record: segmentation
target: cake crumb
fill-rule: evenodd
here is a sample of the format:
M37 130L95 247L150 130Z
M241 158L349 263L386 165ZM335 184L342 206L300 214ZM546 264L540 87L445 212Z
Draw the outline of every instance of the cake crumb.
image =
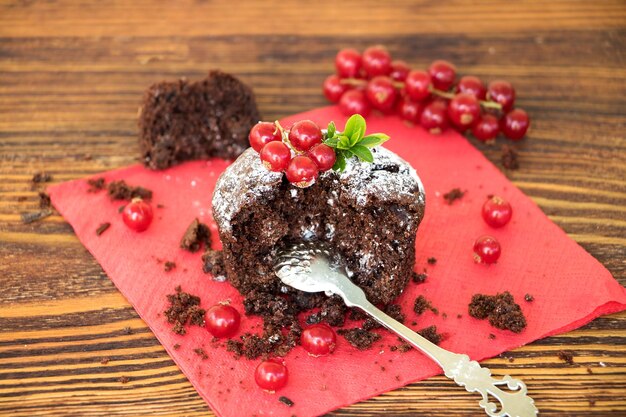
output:
M283 396L280 396L278 400L280 402L284 404L289 407L291 407L295 404L292 400L287 397Z
M178 350L180 348L180 344L177 343L173 345L173 349L176 350Z
M166 261L164 264L164 271L167 272L168 272L176 268L176 263L172 261Z
M411 277L412 281L416 284L421 284L425 282L428 276L426 273L418 273L414 271L413 270Z
M463 191L459 188L453 188L453 189L443 195L444 200L446 201L448 205L452 205L455 201L462 199L466 192L467 191Z
M129 186L124 180L112 181L108 186L108 193L111 200L131 200L135 198L140 198L144 200L150 200L152 197L152 191L146 188L139 186Z
M421 330L418 330L417 333L431 342L437 345L443 340L443 335L439 333L438 333L436 325L432 325L428 327Z
M103 357L100 362L102 365L106 365L108 364L110 359L107 357Z
M39 203L40 210L41 209L47 209L51 207L51 200L49 195L45 192L42 191L38 193Z
M596 400L594 399L589 399L588 402L589 400L589 404L592 408L593 407L596 405Z
M204 360L208 359L208 355L206 353L203 348L196 348L192 351L197 354L196 355L200 356L202 360Z
M564 362L570 365L574 365L574 359L573 361L574 354L572 351L560 350L561 351L557 352L557 357Z
M501 161L504 168L511 170L515 170L519 169L518 153L517 149L513 146L506 144L502 146L501 153Z
M437 259L434 257L430 257L427 259L427 263L431 265L435 265L437 263Z
M417 315L421 315L428 310L430 310L437 313L437 309L436 309L432 306L431 302L426 299L423 295L419 295L415 300L414 303L413 310Z
M97 178L92 178L87 180L87 183L89 187L87 191L87 192L91 193L95 193L100 191L104 189L105 187L105 178L101 177Z
M173 324L172 331L177 334L183 335L186 334L185 324L204 326L205 310L199 307L200 301L200 297L182 291L178 285L175 289L176 293L167 295L167 299L170 305L164 313L167 319L168 323Z
M369 348L377 341L382 337L377 333L359 328L355 328L351 329L341 329L336 332L341 335L354 347L360 350L365 350Z
M468 311L471 316L478 319L488 319L490 324L494 327L504 330L509 330L519 334L527 325L525 317L519 305L514 301L514 297L507 291L503 293L499 293L493 296L482 294L475 294L472 299L468 307Z
M493 340L496 339L496 335L492 333L491 333L488 335L489 339Z
M533 302L534 300L534 296L530 294L526 293L524 297L525 301L529 302Z
M586 370L588 374L593 374L593 370L589 367L587 367Z
M223 257L223 252L215 250L209 249L202 255L203 267L204 272L212 275L214 281L222 282L226 280L226 270Z
M99 236L103 234L106 230L108 230L111 225L111 223L107 222L103 223L96 229L96 235Z
M130 335L132 334L132 330L131 327L127 326L122 329L122 330L126 335Z
M35 173L31 179L32 183L43 183L52 181L52 175L46 172L42 171Z
M120 383L125 384L129 382L130 380L130 378L126 376L121 376L118 380Z
M190 252L196 252L201 249L203 243L207 249L211 247L211 236L210 231L207 225L202 223L197 218L193 220L184 233L180 243L181 248Z

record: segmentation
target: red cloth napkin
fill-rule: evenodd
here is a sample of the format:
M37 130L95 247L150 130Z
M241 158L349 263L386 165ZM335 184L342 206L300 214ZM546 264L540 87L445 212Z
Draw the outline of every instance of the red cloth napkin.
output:
M539 208L459 134L451 131L441 136L432 136L419 127L408 127L397 118L372 116L368 120L368 132L386 132L392 137L387 146L411 163L423 180L427 195L426 216L419 229L416 246L416 270L428 269L428 279L421 285L410 284L399 300L409 324L417 320L416 330L434 324L449 337L441 343L444 348L465 353L478 360L494 356L546 336L574 329L601 315L626 309L626 292L603 266L573 241L544 215ZM256 387L252 376L258 360L235 359L225 348L211 343L211 335L204 329L192 325L185 337L172 333L162 313L167 307L166 297L179 284L184 290L201 296L203 308L228 298L242 312L242 297L227 283L215 282L201 271L200 253L192 254L177 248L182 234L195 217L210 224L215 242L219 239L211 215L211 197L215 181L229 163L219 160L191 162L162 172L150 171L139 166L103 173L107 181L122 179L133 185L140 185L154 190L153 207L162 203L164 208L156 208L153 224L145 233L135 233L126 228L117 209L123 202L111 202L105 192L89 193L85 180L72 181L50 188L49 192L54 205L73 227L79 238L134 307L201 395L218 415L226 417L261 415L307 417L321 414L431 376L441 372L436 365L417 351L391 351L390 346L398 344L397 338L382 330L383 338L372 349L362 352L351 347L341 336L333 356L312 358L299 346L285 358L290 375L288 386L276 394L269 394ZM473 293L493 294L506 290L512 293L527 317L528 327L520 334L499 330L468 316L467 308ZM498 194L511 202L514 212L512 221L503 229L490 229L481 218L480 209L488 194ZM496 235L502 245L502 256L495 266L476 265L472 258L472 244L482 234ZM335 107L326 107L290 117L282 122L286 126L299 119L311 119L323 125L332 119L341 127L346 119ZM438 316L429 312L417 318L412 310L413 301L421 293L441 311ZM468 192L463 198L451 205L444 202L443 194L456 187ZM255 318L244 318L241 332L249 330L260 321ZM95 231L102 222L111 222L111 227L98 237ZM174 261L178 266L166 273L160 260ZM283 394L295 403L291 408L277 400ZM209 358L203 360L193 350L202 346ZM523 301L527 292L535 297L533 302ZM437 259L436 265L427 265L429 256Z

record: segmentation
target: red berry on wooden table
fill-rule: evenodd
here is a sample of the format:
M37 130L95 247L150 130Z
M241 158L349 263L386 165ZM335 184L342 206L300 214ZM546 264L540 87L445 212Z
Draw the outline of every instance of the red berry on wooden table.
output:
M334 149L327 145L322 143L314 146L309 150L307 154L315 163L321 172L327 171L332 168L336 161L336 155Z
M364 51L362 58L362 62L363 68L368 76L370 78L382 75L389 75L392 69L391 57L386 49L381 46L372 46Z
M279 172L286 170L291 158L291 151L287 145L281 141L273 141L266 144L260 151L260 157L265 167L270 171Z
M443 60L435 60L431 65L428 71L431 77L432 81L434 87L439 90L446 91L450 89L454 83L456 75L456 70L454 66L447 61Z
M323 89L325 97L332 103L337 103L341 97L350 87L346 84L342 84L340 79L337 75L333 74L326 78L323 84Z
M344 115L349 116L355 114L359 114L365 118L371 111L371 106L365 95L365 94L362 90L352 89L343 94L340 100L339 105L340 109Z
M401 60L394 60L391 64L391 71L389 75L391 79L395 81L404 82L410 71L410 68L406 62Z
M510 203L498 196L493 196L484 203L482 210L482 217L488 225L494 228L499 228L504 226L510 221L513 212Z
M131 201L130 203L125 206L122 212L122 217L125 224L131 229L137 232L145 231L149 226L153 218L153 212L150 204L141 199L137 198Z
M392 110L397 98L398 93L393 84L393 81L388 76L377 76L369 81L366 88L366 96L372 107L381 111L386 112Z
M501 130L506 137L513 140L520 140L525 136L530 124L530 120L528 115L523 109L514 109L505 115L500 122L500 126Z
M208 331L215 337L221 338L224 337L230 337L236 333L240 324L240 313L230 305L219 304L212 307L207 311L206 316L205 325Z
M281 389L287 384L288 378L288 372L287 367L283 364L273 360L268 360L260 363L255 370L255 383L261 388L267 391L274 392Z
M466 93L457 93L450 101L448 105L448 115L453 124L460 129L464 130L470 127L479 121L481 112L480 105L477 98L473 95Z
M460 79L456 87L456 92L461 93L465 93L470 94L474 96L480 100L484 100L486 96L486 88L484 84L478 77L472 76L464 76L460 78Z
M474 259L476 263L491 264L495 263L499 259L501 252L501 248L500 244L494 237L488 236L482 236L477 239L474 244L473 251L474 249Z
M405 81L405 86L404 88L407 95L412 99L416 101L420 101L424 100L430 96L431 92L430 90L432 83L430 75L426 71L416 70L412 70L408 75Z
M337 72L340 78L357 78L361 70L362 62L362 58L358 51L349 47L348 49L343 49L338 52L335 59L335 64Z
M287 180L291 183L302 188L307 187L313 184L319 175L319 169L315 162L308 156L302 155L298 155L291 160L287 168L286 173Z
M434 100L425 106L420 117L420 123L423 128L433 134L439 134L448 127L447 103L443 100Z
M282 139L281 133L277 127L274 123L264 122L260 122L253 126L249 134L249 141L252 148L258 152L268 143L272 141L281 141Z
M501 80L496 80L489 83L487 91L487 99L491 101L495 102L501 105L503 112L507 112L512 109L515 101L515 91L513 87L509 82Z
M495 140L500 128L499 125L499 121L494 115L486 113L488 114L483 114L479 121L472 128L472 134L479 140L483 142L489 142Z
M297 151L306 151L315 145L322 142L323 136L322 132L318 125L309 120L303 120L297 122L292 126L288 136L291 144Z
M328 325L322 324L314 324L303 330L301 337L301 344L306 351L312 356L320 356L327 355L333 352L336 346L336 336L333 330Z

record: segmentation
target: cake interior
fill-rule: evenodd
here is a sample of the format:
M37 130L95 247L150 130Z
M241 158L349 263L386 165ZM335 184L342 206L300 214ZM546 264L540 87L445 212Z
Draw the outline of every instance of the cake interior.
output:
M365 205L358 205L354 199L342 195L340 185L335 176L322 176L314 186L302 189L296 188L283 179L275 198L267 203L242 208L231 222L232 230L231 238L223 242L230 249L224 253L231 258L226 262L229 280L243 295L257 289L271 293L293 293L293 291L284 287L272 271L277 252L291 244L307 240L319 240L327 242L336 250L351 279L365 291L369 300L376 304L386 305L390 303L404 290L413 269L415 250L414 245L416 228L423 213L410 212L407 207L370 197ZM385 170L395 167L380 167Z

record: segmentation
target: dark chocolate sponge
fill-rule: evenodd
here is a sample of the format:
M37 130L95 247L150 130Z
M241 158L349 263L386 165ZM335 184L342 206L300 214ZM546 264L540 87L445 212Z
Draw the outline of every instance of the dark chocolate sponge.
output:
M230 281L244 295L255 289L273 293L292 292L283 286L272 270L277 251L294 242L317 239L329 242L344 261L349 277L365 291L371 302L388 304L402 292L411 276L414 267L416 231L424 213L424 192L420 181L412 167L391 151L379 146L373 150L374 163L366 163L353 158L349 159L344 173L329 171L322 173L314 185L301 189L287 182L282 173L271 172L264 168L257 152L248 148L219 178L213 196L213 212L223 246L225 268Z
M206 79L196 82L189 82L183 79L176 82L163 82L152 85L145 93L139 121L139 143L144 164L153 169L163 169L186 160L215 157L233 159L240 155L248 146L248 134L252 126L260 120L254 95L251 89L233 76L219 71L211 71Z

